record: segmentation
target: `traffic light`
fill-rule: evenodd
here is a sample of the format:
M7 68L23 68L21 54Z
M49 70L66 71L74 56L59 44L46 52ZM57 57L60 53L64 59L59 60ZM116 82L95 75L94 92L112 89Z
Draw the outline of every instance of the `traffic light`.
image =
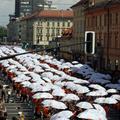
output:
M85 53L88 54L94 54L95 52L95 32L93 31L86 31L85 34Z

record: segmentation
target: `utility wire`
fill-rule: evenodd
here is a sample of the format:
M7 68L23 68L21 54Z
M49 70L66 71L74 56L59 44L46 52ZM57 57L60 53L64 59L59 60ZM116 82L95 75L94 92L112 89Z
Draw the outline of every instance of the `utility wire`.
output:
M45 48L36 50L30 51L23 53L16 54L3 57L0 57L0 61L3 60L10 59L15 57L21 55L32 53L36 52L37 53L43 51L53 51L55 49L67 47L74 46L80 44L85 44L89 42L78 42L80 43L76 43L63 46L59 46L51 48Z

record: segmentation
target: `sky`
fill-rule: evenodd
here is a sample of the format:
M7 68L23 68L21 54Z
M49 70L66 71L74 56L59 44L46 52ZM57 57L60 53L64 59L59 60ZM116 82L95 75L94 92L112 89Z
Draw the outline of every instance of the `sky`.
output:
M0 0L0 26L6 26L8 24L9 20L9 14L14 14L15 4L15 0ZM68 8L80 0L50 0L53 1L53 4L56 5L57 8L62 9L67 9Z

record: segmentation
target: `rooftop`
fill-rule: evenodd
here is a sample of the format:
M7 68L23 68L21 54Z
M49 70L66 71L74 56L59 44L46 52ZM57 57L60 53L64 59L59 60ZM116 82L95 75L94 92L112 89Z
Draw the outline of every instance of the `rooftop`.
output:
M109 7L113 5L117 5L115 4L120 5L120 0L107 0L109 1L104 1L100 3L95 4L95 5L88 8L85 10L92 10L101 8L105 8Z
M27 16L21 19L23 20L35 18L73 18L73 11L71 10L41 10L43 11L38 11L34 13L31 15Z

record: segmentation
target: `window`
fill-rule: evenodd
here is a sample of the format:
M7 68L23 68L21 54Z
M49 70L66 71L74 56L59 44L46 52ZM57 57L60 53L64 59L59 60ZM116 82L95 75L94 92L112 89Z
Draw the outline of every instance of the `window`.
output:
M42 41L42 36L40 36L40 41Z
M95 18L95 25L97 28L97 15Z
M56 34L55 33L55 29L52 29L52 35Z
M47 29L47 34L49 34L49 29Z
M39 34L39 29L37 29L37 34Z
M104 26L108 25L107 24L107 15L105 13L104 18Z
M115 48L118 48L118 43L119 45L118 40L118 32L116 32L114 33L115 37Z
M118 13L116 13L116 24L118 24Z
M52 22L52 26L54 27L55 26L55 22Z
M47 41L49 41L49 36L47 36Z
M87 18L87 25L89 28L89 18Z
M68 22L68 27L70 27L70 22Z
M61 34L60 33L60 29L57 29L57 35Z
M109 24L112 25L112 13L110 13L109 16Z
M60 22L58 22L57 24L58 28L60 26Z
M37 45L39 42L39 35L37 39Z
M51 25L49 24L51 23L47 22L47 26Z
M65 26L65 22L63 22L63 28Z
M102 23L101 25L102 20L102 16L99 16L99 25L101 28Z
M110 48L112 48L112 33L110 33L109 38L109 43L106 44L109 44Z
M95 23L94 25L95 21L95 17L93 15L92 20L92 25L94 28Z
M41 33L42 35L42 29L40 29Z
M42 22L40 21L38 21L38 26L41 26Z

